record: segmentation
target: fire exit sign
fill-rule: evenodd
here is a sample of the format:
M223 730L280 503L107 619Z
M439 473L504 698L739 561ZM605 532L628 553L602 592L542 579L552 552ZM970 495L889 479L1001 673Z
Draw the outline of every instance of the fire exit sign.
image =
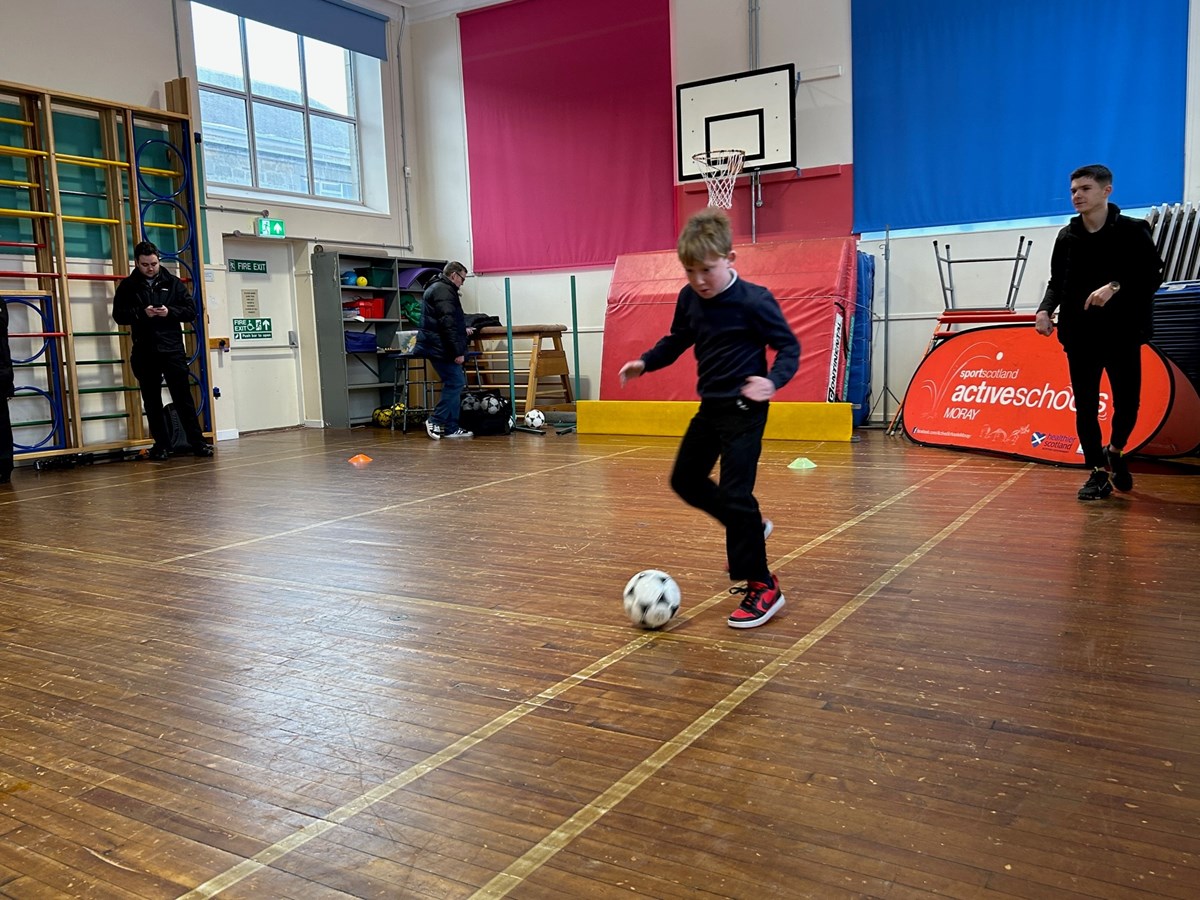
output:
M265 260L254 260L228 259L228 271L231 273L243 273L264 274L268 273L267 264Z
M268 340L272 338L272 318L233 318L233 338L238 341L249 340Z
M271 218L256 218L256 229L258 237L283 238L286 236L286 232L284 220Z

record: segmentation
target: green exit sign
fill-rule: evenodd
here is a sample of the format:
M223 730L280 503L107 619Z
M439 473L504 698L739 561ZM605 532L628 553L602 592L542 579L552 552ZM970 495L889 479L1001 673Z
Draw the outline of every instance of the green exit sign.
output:
M265 218L256 218L256 225L257 235L261 237L282 238L286 236L285 222L281 219Z
M234 318L232 322L233 326L233 336L235 340L268 340L272 338L272 318Z
M266 260L254 260L228 259L228 271L231 273L244 273L265 274L268 272Z

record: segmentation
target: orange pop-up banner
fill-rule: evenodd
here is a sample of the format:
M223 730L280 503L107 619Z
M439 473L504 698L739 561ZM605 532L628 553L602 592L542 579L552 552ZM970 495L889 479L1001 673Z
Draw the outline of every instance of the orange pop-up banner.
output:
M903 422L905 433L916 442L929 445L990 451L1023 458L1069 465L1084 465L1075 427L1075 406L1065 354L1056 339L1040 336L1031 325L1002 325L969 330L949 337L933 349L917 368L904 399ZM1200 396L1185 375L1153 345L1142 346L1143 375L1139 417L1126 451L1161 457L1185 455L1200 446ZM1105 376L1101 382L1100 419L1103 440L1108 441L1111 428L1111 389Z

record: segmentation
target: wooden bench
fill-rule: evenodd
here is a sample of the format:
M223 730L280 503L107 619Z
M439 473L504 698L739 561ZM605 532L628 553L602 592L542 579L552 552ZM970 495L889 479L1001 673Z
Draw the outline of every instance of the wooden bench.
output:
M511 381L515 389L514 414L522 415L532 409L551 410L573 410L575 399L570 379L566 354L562 345L562 335L568 328L561 324L512 325L512 369L510 374L509 329L502 326L491 326L480 329L472 336L473 348L478 354L474 368L479 386L507 393Z

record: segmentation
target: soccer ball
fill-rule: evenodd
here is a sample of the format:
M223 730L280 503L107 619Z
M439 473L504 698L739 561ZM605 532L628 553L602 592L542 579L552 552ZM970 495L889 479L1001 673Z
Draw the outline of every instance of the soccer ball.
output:
M502 402L500 398L492 394L487 394L480 399L480 408L485 414L494 415L500 412L502 408Z
M536 409L532 409L524 415L524 423L527 427L538 428L544 425L546 420L543 412Z
M478 410L480 406L480 399L478 395L473 393L463 393L460 406L463 411L473 412Z
M393 420L403 415L404 407L403 403L397 403L390 407L381 407L374 410L372 416L372 421L376 426L388 428L392 425Z
M657 629L669 622L676 614L680 606L681 596L679 586L667 573L657 570L644 570L631 577L624 590L624 606L626 613L633 624L646 629Z

